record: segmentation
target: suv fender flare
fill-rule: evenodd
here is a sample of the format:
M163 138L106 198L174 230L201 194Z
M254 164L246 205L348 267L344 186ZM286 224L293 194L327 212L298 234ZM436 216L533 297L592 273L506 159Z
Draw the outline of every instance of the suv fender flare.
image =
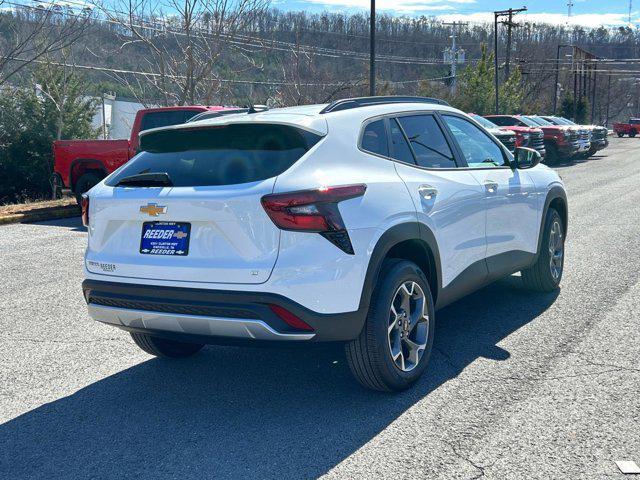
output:
M433 267L436 278L436 285L430 285L433 290L434 302L441 288L441 267L439 251L435 237L433 233L429 227L419 222L415 221L398 224L390 228L384 232L377 242L370 257L364 282L358 311L365 312L369 309L369 302L377 281L384 260L389 252L395 245L408 240L419 240L424 242L431 251L433 258ZM429 271L424 273L428 275Z
M560 199L564 207L564 211L558 212L562 218L564 223L564 235L566 236L568 228L568 204L565 190L560 185L556 185L551 187L547 193L542 211L539 229L537 249L534 261L532 263L536 262L542 246L544 225L546 216L551 204L555 200Z

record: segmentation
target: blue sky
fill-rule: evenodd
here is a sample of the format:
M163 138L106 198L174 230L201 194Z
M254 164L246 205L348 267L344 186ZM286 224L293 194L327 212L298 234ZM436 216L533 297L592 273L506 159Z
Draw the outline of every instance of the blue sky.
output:
M534 0L517 2L512 0L376 0L378 10L400 15L407 15L411 16L430 15L441 17L446 20L461 20L482 22L492 20L492 11L525 5L528 7L527 20L561 24L567 24L567 0ZM570 23L587 27L603 25L617 25L628 24L629 0L573 0L572 15ZM352 12L368 10L371 0L273 0L272 5L282 10L302 10L310 12L332 11L337 12ZM640 0L635 0L638 9L632 9L631 24L640 24Z

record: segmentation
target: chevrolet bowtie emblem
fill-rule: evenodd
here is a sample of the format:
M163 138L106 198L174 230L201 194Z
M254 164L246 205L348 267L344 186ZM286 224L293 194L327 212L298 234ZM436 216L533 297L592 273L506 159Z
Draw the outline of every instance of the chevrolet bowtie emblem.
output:
M142 213L148 214L150 216L157 216L161 214L165 214L167 210L167 206L160 206L154 203L150 203L145 206L141 206L139 210Z

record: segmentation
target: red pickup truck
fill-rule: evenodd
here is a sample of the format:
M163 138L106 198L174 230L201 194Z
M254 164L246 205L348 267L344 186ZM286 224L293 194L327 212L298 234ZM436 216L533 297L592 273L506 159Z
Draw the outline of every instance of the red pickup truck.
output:
M570 159L580 152L581 145L578 130L565 125L559 126L553 125L548 122L541 123L534 117L523 115L487 115L486 118L501 126L522 126L540 129L543 131L543 139L546 156L544 159L549 161ZM589 146L583 145L587 149L588 151Z
M211 106L182 106L147 109L143 109L137 112L129 139L115 140L65 140L55 141L53 145L54 167L52 182L55 194L64 188L71 189L79 203L82 195L109 174L131 159L137 152L139 145L139 133L144 130L165 126L184 123L199 113L207 111L221 111L231 109L234 107Z
M640 131L640 118L630 118L629 123L613 123L613 130L618 137L622 137L627 134L629 137L635 137Z

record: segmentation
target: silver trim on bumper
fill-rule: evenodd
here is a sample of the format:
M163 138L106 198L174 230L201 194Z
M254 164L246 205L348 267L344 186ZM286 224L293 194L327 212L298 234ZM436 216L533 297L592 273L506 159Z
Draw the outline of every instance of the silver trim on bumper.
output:
M281 333L276 331L263 321L254 319L234 319L159 312L140 310L133 310L89 304L88 309L89 314L94 320L111 325L182 333L209 336L215 336L263 340L295 341L312 339L316 333Z

